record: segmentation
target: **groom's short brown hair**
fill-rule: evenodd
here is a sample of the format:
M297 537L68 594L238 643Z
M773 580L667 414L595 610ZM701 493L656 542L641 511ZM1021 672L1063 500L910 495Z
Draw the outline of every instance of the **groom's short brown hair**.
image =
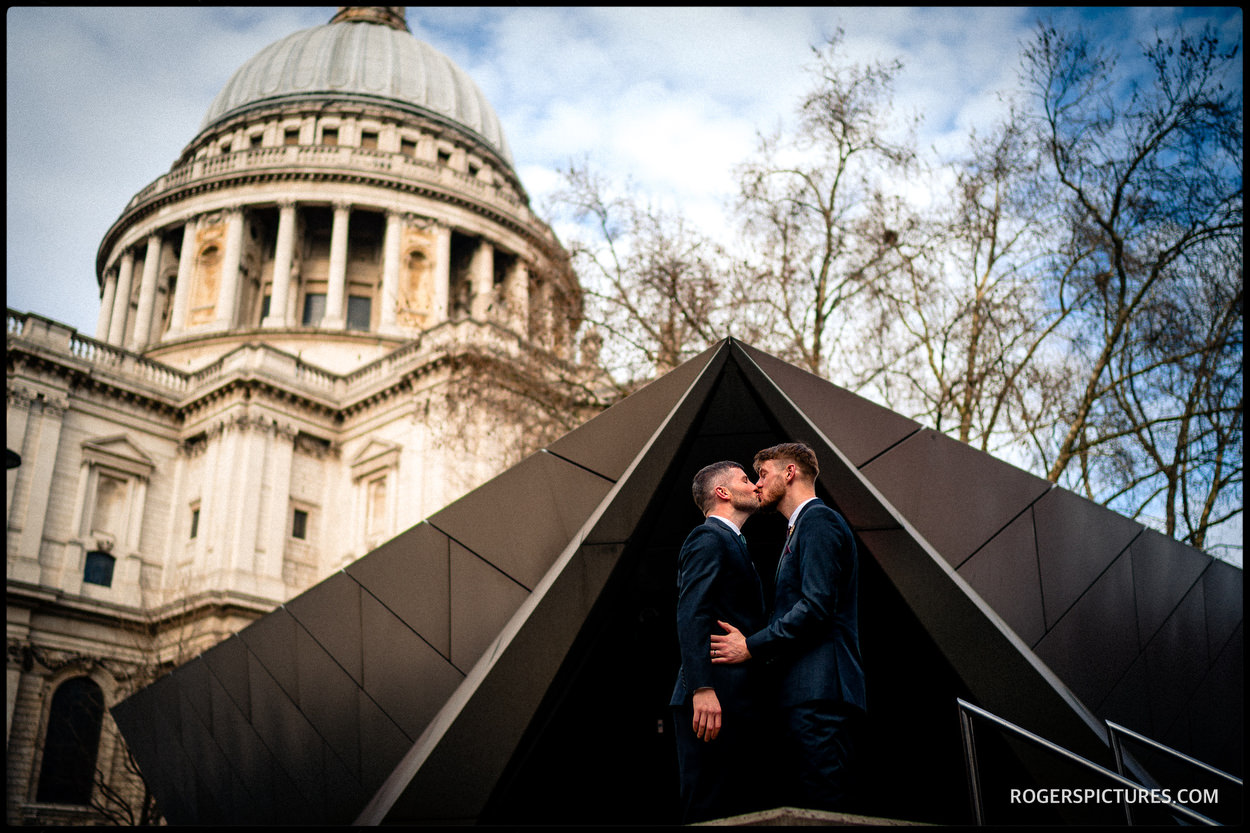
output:
M754 457L753 466L757 474L761 466L765 461L776 460L794 464L805 479L815 480L819 473L819 466L813 449L806 442L789 442L779 444L759 451Z

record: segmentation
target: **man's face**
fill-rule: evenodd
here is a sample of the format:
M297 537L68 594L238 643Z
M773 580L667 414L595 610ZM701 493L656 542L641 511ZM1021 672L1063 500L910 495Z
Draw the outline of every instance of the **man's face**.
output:
M758 479L755 485L755 489L760 501L760 508L775 508L784 496L786 492L786 473L788 465L776 460L765 460L758 468Z
M731 475L723 485L729 490L732 505L735 510L748 512L752 514L760 508L760 499L756 491L755 485L744 470L738 469L735 474Z

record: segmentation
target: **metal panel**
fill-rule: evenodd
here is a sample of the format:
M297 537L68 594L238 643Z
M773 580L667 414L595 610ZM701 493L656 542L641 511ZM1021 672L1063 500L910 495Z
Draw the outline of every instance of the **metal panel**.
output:
M1216 657L1224 648L1225 644L1243 624L1243 603L1244 571L1221 561L1212 561L1202 578L1206 600L1208 646L1209 656Z
M296 642L299 625L285 608L279 608L240 631L238 635L250 653L281 688L294 705L299 703L299 675L296 657ZM255 687L256 679L253 666L249 662L249 680ZM257 706L253 693L253 712Z
M1096 710L1139 655L1139 642L1136 614L1133 603L1131 562L1126 554L1114 562L1036 646L1035 651L1084 702Z
M182 737L179 682L170 675L164 678L155 685L152 709L156 716L155 721L159 739L157 765L152 769L157 780L151 783L158 786L164 777L173 782L172 794L168 799L161 797L162 809L169 819L183 819L190 823L197 817L198 804L196 794L194 768L189 765L190 758L187 749L183 746Z
M880 453L921 428L919 424L901 415L836 386L821 378L761 351L738 342L740 347L848 459L857 469Z
M364 690L406 734L411 741L416 739L463 678L463 674L424 640L371 595L365 594L362 599L363 669Z
M1161 726L1154 720L1150 703L1146 694L1148 690L1148 674L1145 657L1139 655L1096 711L1100 718L1113 721L1153 738L1161 739L1165 727Z
M1144 652L1149 676L1148 698L1158 726L1170 726L1188 704L1211 663L1201 650L1194 650L1205 640L1205 601L1202 584L1195 584L1149 641ZM1191 746L1187 737L1185 747Z
M333 575L286 604L285 608L350 677L357 686L361 685L362 673L361 638L360 585L347 575L341 572Z
M612 482L546 452L538 452L428 519L431 525L492 564L528 589L532 589L545 574L554 559L612 486Z
M1142 531L1141 525L1064 489L1054 489L1036 504L1035 513L1041 581L1047 627L1052 627L1103 572L1107 567Z
M299 707L320 735L339 758L353 779L360 780L360 718L358 709L357 684L310 635L300 628L296 641L296 651L300 680Z
M178 710L173 705L176 693L174 681L167 675L111 708L111 712L118 728L139 765L144 778L155 795L160 796L161 810L171 823L194 818L179 789L179 773L186 769L177 764L184 756L176 723Z
M764 414L756 398L751 392L737 362L729 361L724 367L710 396L700 425L695 429L705 434L709 433L718 437L725 437L756 433L769 434L774 431L773 425ZM751 459L743 461L750 471Z
M1177 724L1184 723L1185 734L1191 739L1189 746L1177 746L1184 751L1225 771L1244 774L1244 665L1244 625L1238 625L1228 637L1204 676L1194 697ZM1167 743L1174 739L1161 733L1155 736Z
M714 346L649 384L550 445L549 450L613 481L618 480L634 459L638 451L658 428L700 373L724 343Z
M795 410L788 395L742 351L740 366L747 381L758 394L782 433L784 439L804 439L813 443L821 469L817 486L823 488L854 530L898 528L899 522L893 513L883 506L878 490L857 472L855 468L834 443L823 449L815 436L820 427L805 414ZM813 403L818 410L825 406Z
M305 815L298 818L324 818L327 811L327 799L333 786L326 781L322 760L324 743L293 701L254 655L249 653L249 683L253 708L253 723L266 745L280 757L283 767L305 800Z
M637 525L650 504L657 498L656 490L662 488L703 408L706 399L714 390L721 371L727 364L730 350L724 348L702 367L704 372L686 389L686 395L671 412L663 430L650 439L650 444L637 449L628 478L621 482L586 536L585 543L611 545L627 541L635 535ZM601 435L597 442L606 443L615 442L615 438Z
M248 681L248 652L242 642L235 633L202 655L203 660L245 719L250 719L251 712L250 689Z
M199 672L208 673L201 663L194 662L183 669L192 672L182 675L179 688L179 708L182 745L188 756L184 764L194 773L196 789L196 818L204 823L227 823L230 807L235 804L246 806L246 794L240 795L240 786L232 768L221 753L214 740L211 727L211 710L207 681ZM199 710L199 706L205 707L203 714Z
M528 595L529 591L493 566L453 541L451 551L451 662L462 672L468 671L498 634L500 630Z
M958 572L1014 631L1026 644L1034 645L1045 633L1032 510L1021 515L977 552L963 563Z
M391 717L362 690L357 690L357 712L359 716L361 765L360 782L363 793L367 796L377 790L411 746L414 739L403 732ZM356 801L349 809L349 822L359 810L361 803Z
M449 718L442 733L417 744L357 823L444 823L469 821L476 818L581 627L622 547L581 547L547 587L545 595L529 608L523 621L515 621L500 635L505 646L491 657L491 667L480 669L446 706ZM588 745L593 746L593 727L588 727Z
M368 799L368 794L353 775L349 773L340 757L333 752L328 745L322 745L322 766L327 790L325 815L319 818L309 820L304 823L324 825L340 825L349 824L358 808Z
M957 566L1052 487L1050 483L991 457L942 434L927 429L912 435L864 467L862 472L882 494L951 565Z
M272 756L246 721L236 704L215 676L209 676L208 683L212 708L213 740L239 781L247 787L247 801L223 803L223 810L232 823L239 823L254 819L256 824L281 824L285 816L277 809L282 805L298 806L297 793L289 782L283 785L277 777Z
M1051 674L1004 623L996 622L986 603L965 591L955 573L937 556L929 554L921 543L904 530L859 532L864 548L861 557L875 560L981 706L1017 724L1024 725L1086 757L1094 758L1107 752L1092 716L1059 679Z
M1184 596L1190 591L1210 562L1209 557L1154 530L1147 529L1130 546L1139 629L1144 644L1149 641ZM1192 644L1184 650L1192 651Z
M427 523L422 523L345 568L347 573L445 657L450 657L450 616L449 539Z

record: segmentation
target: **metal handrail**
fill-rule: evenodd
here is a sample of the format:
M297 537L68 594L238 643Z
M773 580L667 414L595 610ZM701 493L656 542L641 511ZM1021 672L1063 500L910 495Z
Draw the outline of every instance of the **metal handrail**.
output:
M1170 755L1180 760L1203 770L1208 773L1230 782L1240 787L1244 787L1243 780L1237 777L1127 728L1108 720L1106 723L1110 731L1114 750L1116 754L1117 767L1122 775L1124 773L1122 752L1119 735L1123 735L1152 748Z
M1125 775L1125 760L1121 736L1126 737L1195 767L1203 771L1240 787L1244 787L1243 780L1237 777L1134 731L1111 721L1106 720L1117 770L1121 775ZM1131 811L1126 805L1126 811L1131 822Z
M1078 755L1015 724L957 697L958 708L975 823L979 826L985 825L984 810L975 746L972 717L980 717L1013 734L1111 781L1134 790L1143 790L1142 785ZM1183 805L1169 801L1159 803L1194 822L1219 827L1219 823ZM1130 805L1125 801L1126 818L1132 823Z

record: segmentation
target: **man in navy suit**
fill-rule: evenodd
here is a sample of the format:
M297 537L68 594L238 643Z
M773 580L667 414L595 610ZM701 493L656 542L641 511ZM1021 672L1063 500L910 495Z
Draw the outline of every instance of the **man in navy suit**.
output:
M678 565L677 627L681 664L670 702L674 715L684 824L760 809L750 805L752 776L757 773L758 711L753 668L741 666L712 666L709 637L718 620L742 621L745 627L762 627L766 621L762 587L740 531L741 524L757 510L760 502L754 483L739 464L727 461L709 465L698 472L691 485L694 499L706 519L689 534L680 551Z
M725 632L711 635L712 664L733 666L748 662L768 664L775 680L781 720L782 762L793 768L786 779L794 792L789 801L805 807L830 810L844 809L851 785L866 703L857 621L857 554L854 538L845 518L815 497L815 481L819 471L814 452L805 443L785 443L760 451L754 459L762 508L774 507L789 519L786 543L777 568L775 602L766 628L737 627L729 618L719 623Z

